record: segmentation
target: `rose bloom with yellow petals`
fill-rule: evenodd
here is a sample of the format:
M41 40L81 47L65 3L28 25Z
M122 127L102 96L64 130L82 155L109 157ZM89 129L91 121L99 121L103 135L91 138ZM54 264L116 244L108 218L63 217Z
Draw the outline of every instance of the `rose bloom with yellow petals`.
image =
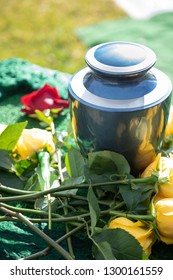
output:
M169 244L173 244L173 198L162 198L158 199L157 195L156 198L154 201L155 210L156 222L160 237L160 240L169 245Z
M29 157L37 151L45 148L46 149L51 153L53 153L55 150L55 145L51 132L49 132L45 130L36 128L31 128L33 129L24 129L13 151L14 153L18 155L20 159L25 159ZM6 125L1 124L0 127L0 135L6 127Z
M144 171L141 176L142 177L147 177L151 176L153 172L157 172L159 180L158 181L158 186L159 194L162 196L170 198L173 198L173 155L171 155L168 157L161 156L160 153L156 158Z
M151 253L151 248L155 241L155 237L154 235L151 227L146 226L146 224L145 224L140 221L138 221L134 222L127 218L123 217L118 217L111 221L108 227L111 229L114 229L119 228L123 229L133 236L134 238L138 240L144 251L148 257Z

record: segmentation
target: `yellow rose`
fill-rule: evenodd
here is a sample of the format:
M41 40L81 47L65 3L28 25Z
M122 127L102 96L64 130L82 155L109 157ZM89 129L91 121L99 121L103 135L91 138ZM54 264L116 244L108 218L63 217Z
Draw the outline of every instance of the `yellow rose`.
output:
M24 159L30 156L37 151L43 148L47 148L47 150L51 153L53 153L55 150L55 143L53 142L53 138L51 133L45 130L40 129L36 128L31 128L33 129L24 129L14 149L14 152L18 154L20 158L20 159ZM7 126L2 124L0 124L0 135Z
M158 193L154 196L153 202L155 206L155 203L158 203L156 202L162 199L164 199L166 198Z
M173 198L173 155L172 155L169 157L158 156L155 161L152 162L144 171L141 176L142 177L150 177L153 172L154 171L158 171L158 174L160 182L158 184L159 193L161 196L168 197L168 198L171 197Z
M147 166L141 175L141 177L150 177L154 171L155 172L158 168L158 166L161 156L161 154L158 154L156 158Z
M33 129L24 129L21 136L20 137L17 144L14 149L14 151L18 153L20 157L20 159L24 159L30 156L37 151L43 148L47 148L48 151L52 153L53 152L55 151L55 145L53 141L52 134L49 132L48 131L36 128L31 128Z
M163 198L165 199L161 199L154 202L155 207L156 219L157 227L160 234L160 240L167 244L173 244L173 198Z
M155 237L154 235L151 227L148 227L143 223L139 221L135 222L132 221L127 218L121 217L117 217L119 218L116 218L110 222L109 227L111 229L119 228L123 229L129 233L138 240L138 241L147 255L149 256L151 252L151 248L155 241Z
M162 177L168 178L168 181L164 183L160 184L159 185L159 194L168 198L173 198L173 156L168 157L170 158L166 157L161 157L159 167L159 171Z

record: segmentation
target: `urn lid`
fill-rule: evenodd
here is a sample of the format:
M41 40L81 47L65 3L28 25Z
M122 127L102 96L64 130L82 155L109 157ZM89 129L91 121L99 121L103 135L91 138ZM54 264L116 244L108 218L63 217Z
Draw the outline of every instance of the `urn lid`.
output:
M86 54L85 58L86 62L91 69L95 71L101 72L102 74L117 75L130 75L135 74L149 70L156 62L156 56L154 52L149 48L145 46L131 42L116 41L118 42L110 42L98 45L90 49Z
M143 110L161 103L171 94L172 88L172 84L169 78L161 71L152 66L156 63L156 55L152 50L145 46L129 42L110 42L98 45L90 49L86 54L86 62L88 66L82 69L72 76L69 85L69 94L80 103L96 109L102 110L126 112L139 110Z

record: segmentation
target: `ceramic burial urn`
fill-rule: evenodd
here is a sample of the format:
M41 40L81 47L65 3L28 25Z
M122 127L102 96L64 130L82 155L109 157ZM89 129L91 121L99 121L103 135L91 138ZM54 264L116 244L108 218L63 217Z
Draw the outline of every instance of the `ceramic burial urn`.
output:
M74 74L69 83L69 95L71 120L75 138L82 154L87 157L87 153L95 151L108 150L120 153L127 159L133 172L137 173L142 172L145 167L153 160L158 152L162 142L170 108L172 87L170 79L161 71L153 67L156 61L156 55L152 50L145 46L130 42L121 42L110 42L98 45L90 49L86 54L86 59L87 67Z

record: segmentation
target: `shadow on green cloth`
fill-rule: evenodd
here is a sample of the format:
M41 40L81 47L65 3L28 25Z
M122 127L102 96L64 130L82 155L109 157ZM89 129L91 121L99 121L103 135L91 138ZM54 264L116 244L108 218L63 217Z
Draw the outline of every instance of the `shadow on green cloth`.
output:
M16 260L24 258L30 255L38 252L44 249L49 245L45 242L42 238L38 236L24 224L19 222L18 223L10 222L1 222L0 229L0 260ZM76 259L81 260L86 260L92 258L91 253L91 246L90 242L86 239L85 234L80 233L80 235L74 236L72 238L72 242L76 258ZM56 224L53 225L53 229L49 230L46 223L42 223L41 225L36 224L40 229L50 237L55 240L61 237L66 232L62 223ZM46 259L51 260L49 259L60 260L64 258L54 249L53 249L45 256L40 257L40 259ZM67 246L66 241L59 244L67 250Z

